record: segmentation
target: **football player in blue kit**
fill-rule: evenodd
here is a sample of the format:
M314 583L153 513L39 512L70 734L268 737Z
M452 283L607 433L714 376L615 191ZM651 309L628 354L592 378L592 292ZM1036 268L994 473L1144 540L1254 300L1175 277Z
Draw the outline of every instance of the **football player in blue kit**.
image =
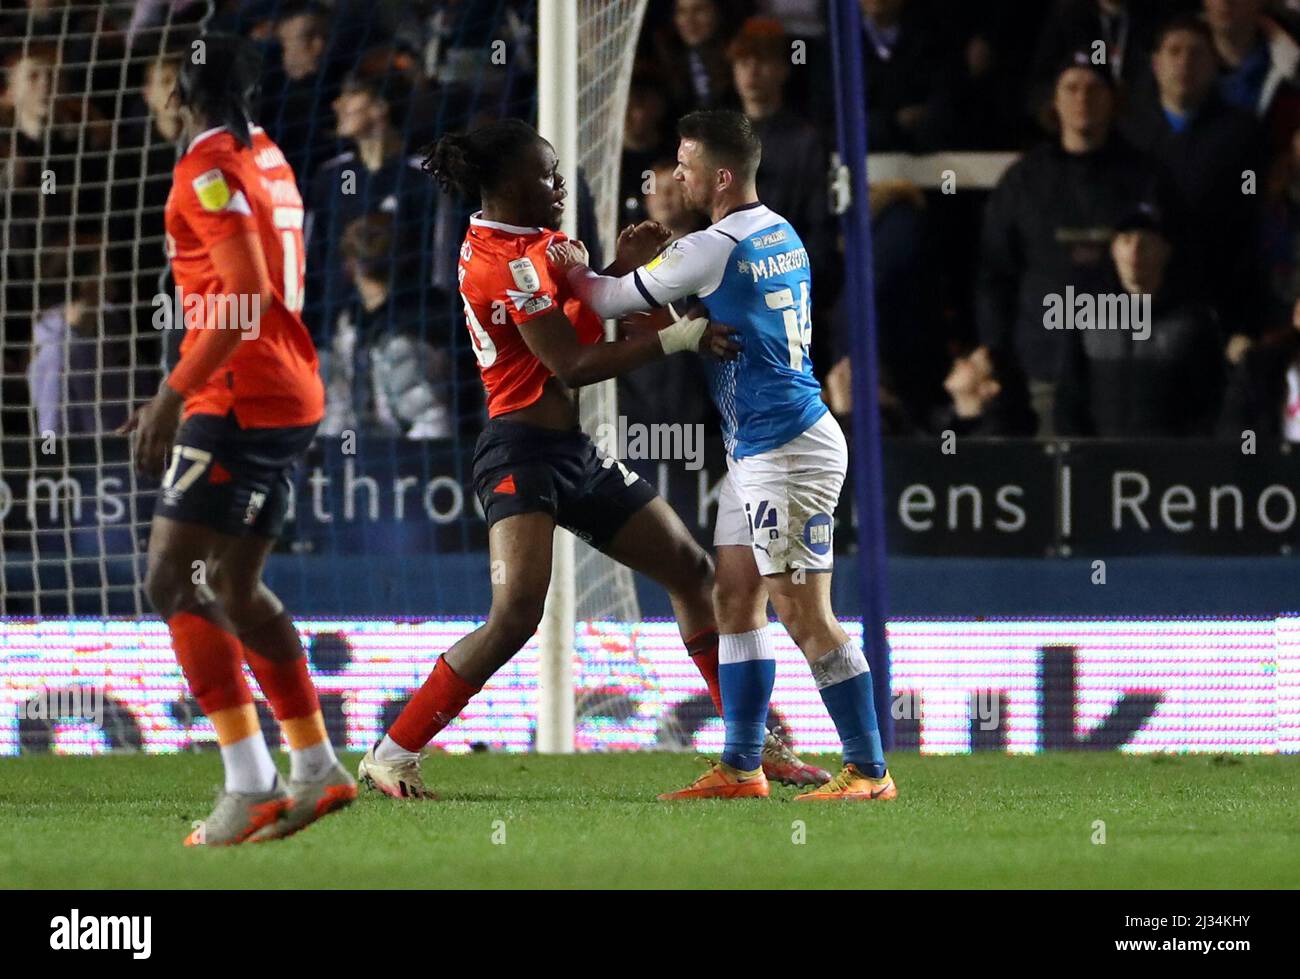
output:
M898 791L884 761L867 659L836 620L831 604L833 515L847 470L847 441L822 400L809 357L811 284L809 255L791 224L759 202L755 182L762 146L745 115L728 111L700 111L682 118L675 176L689 206L710 217L711 226L678 239L649 263L622 277L600 276L587 267L585 250L579 242L557 243L548 254L582 300L605 319L653 309L693 295L708 308L710 320L731 326L740 349L736 359L710 362L712 396L720 413L728 464L715 526L716 570L714 601L720 636L719 663L726 736L722 759L686 789L662 795L661 799L766 797L770 790L759 762L776 665L766 617L768 601L805 657L843 745L844 763L840 773L824 785L796 797L806 801L894 800ZM696 349L703 319L683 320L659 333L667 352ZM673 330L692 334L675 343Z

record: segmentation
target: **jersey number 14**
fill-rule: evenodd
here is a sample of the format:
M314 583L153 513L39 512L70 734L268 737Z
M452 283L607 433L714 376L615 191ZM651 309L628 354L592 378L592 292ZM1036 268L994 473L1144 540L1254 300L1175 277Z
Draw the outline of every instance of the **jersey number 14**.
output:
M799 282L800 296L797 306L792 290L785 288L766 293L765 297L768 308L782 313L790 357L790 365L793 370L802 372L812 337L812 332L809 311L808 281Z

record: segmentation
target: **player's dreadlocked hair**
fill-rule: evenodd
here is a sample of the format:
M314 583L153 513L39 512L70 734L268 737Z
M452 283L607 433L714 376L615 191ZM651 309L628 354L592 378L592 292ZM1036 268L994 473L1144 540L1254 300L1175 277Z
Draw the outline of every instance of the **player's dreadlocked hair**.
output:
M261 65L260 55L254 45L234 35L211 33L196 39L181 62L177 85L181 103L202 112L212 125L226 125L244 147L251 146L250 123L251 108L256 94Z
M468 198L481 198L484 193L491 194L508 178L519 156L520 147L540 138L535 129L523 120L512 118L492 122L462 134L448 133L426 149L423 170L432 176L444 190L455 189Z

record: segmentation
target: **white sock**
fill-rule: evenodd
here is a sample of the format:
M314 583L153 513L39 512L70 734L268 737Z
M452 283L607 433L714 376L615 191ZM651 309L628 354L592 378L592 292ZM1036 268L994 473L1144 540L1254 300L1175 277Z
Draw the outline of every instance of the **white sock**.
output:
M219 747L225 771L225 787L227 791L245 793L263 793L272 790L277 777L277 770L260 731L238 741Z
M319 742L305 748L290 751L290 778L294 781L314 781L322 777L336 764L337 760L328 738L324 738Z
M420 753L409 751L394 741L386 734L375 752L375 756L377 760L386 764L392 764L418 758Z

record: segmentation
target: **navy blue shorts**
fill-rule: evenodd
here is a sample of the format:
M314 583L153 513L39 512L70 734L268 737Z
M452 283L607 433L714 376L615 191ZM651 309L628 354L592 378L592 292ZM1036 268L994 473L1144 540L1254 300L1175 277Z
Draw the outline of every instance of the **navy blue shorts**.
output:
M283 527L291 493L290 474L313 440L317 426L241 429L233 415L194 414L183 422L174 441L155 512L160 516L186 523L198 524L230 536L278 537Z
M530 512L547 512L563 527L598 549L606 549L629 518L657 496L655 489L613 457L601 455L590 438L580 430L557 431L511 421L490 420L476 443L473 472L474 486L489 526L507 517Z

